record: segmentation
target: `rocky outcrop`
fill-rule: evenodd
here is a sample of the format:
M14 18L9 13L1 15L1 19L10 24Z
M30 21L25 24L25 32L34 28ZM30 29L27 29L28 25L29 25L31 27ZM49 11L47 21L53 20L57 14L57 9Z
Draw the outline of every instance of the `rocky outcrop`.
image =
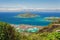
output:
M51 25L53 26L44 27L43 29L39 30L39 32L51 32L55 29L60 27L60 25L56 24Z

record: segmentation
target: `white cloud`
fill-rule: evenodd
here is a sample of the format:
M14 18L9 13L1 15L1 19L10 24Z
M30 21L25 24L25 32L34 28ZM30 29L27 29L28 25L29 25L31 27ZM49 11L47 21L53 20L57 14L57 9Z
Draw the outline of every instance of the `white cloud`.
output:
M8 12L11 11L15 12L20 11L60 11L60 8L0 8L0 10L1 12L6 11Z
M7 11L7 12L11 11L15 12L13 11L17 12L15 11L21 11L25 9L27 9L27 7L23 5L19 4L15 4L14 6L13 4L11 5L7 6L9 5L0 5L0 12L1 12L5 11L3 12Z
M21 8L0 8L0 11L21 11L23 9Z
M1 5L0 6L0 11L8 11L6 12L11 11L16 11L14 12L19 11L23 11L21 10L26 11L52 11L56 10L60 11L60 8L29 8L28 6L20 4L12 4L8 5L10 4L4 5L5 4Z

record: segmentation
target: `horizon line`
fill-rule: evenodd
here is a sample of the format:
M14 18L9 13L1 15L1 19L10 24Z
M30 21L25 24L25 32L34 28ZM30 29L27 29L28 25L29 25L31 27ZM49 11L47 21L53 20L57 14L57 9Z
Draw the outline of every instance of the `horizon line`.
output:
M0 11L60 11L60 8L0 8Z

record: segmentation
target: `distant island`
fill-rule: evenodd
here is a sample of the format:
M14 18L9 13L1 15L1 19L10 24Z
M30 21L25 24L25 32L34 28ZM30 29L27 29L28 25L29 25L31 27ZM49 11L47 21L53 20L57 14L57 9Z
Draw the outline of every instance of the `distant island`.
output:
M45 17L44 19L48 21L56 21L60 19L60 17Z
M23 14L19 14L16 16L14 17L21 18L29 18L40 17L40 16L35 14L29 13L25 13Z

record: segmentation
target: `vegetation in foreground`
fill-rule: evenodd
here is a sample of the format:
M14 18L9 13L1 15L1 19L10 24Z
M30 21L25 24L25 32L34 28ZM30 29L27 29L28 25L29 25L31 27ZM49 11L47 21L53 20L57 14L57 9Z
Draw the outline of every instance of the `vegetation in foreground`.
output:
M50 25L50 26L42 29L37 33L20 33L16 31L14 27L10 26L8 23L0 22L0 40L60 40L60 32L57 32L55 31L60 29L60 26L59 26L55 28L54 29L55 26ZM49 31L49 29L50 29L50 30ZM52 30L52 31L51 32L51 30ZM41 31L42 31L42 32L41 33Z

